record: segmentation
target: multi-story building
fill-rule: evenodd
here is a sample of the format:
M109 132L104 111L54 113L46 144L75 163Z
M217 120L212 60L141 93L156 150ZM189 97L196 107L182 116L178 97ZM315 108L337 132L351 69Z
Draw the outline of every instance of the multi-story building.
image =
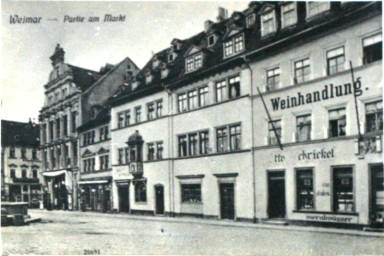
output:
M1 127L2 165L2 201L19 202L28 202L30 207L39 207L39 201L43 201L42 194L41 158L39 147L39 128L37 124L30 122L26 123L13 121L1 120Z
M52 209L78 209L77 182L79 178L79 153L77 128L84 120L88 120L92 113L98 109L97 101L93 102L94 97L88 91L94 91L99 98L103 99L102 95L104 92L106 98L110 97L115 90L113 84L120 85L131 74L127 73L136 69L136 67L128 58L119 63L117 68L108 64L98 72L78 67L64 63L64 50L58 44L54 53L50 58L52 62L53 69L50 74L48 83L45 86L45 101L44 106L40 112L40 120L41 142L44 176L50 196L51 204ZM119 75L114 75L112 79L108 77L110 71ZM101 89L99 85L110 86L110 88ZM87 104L82 104L83 99ZM107 82L113 85L106 85ZM85 97L81 98L84 93Z
M217 22L206 21L203 32L184 40L174 39L169 48L155 54L138 75L127 82L128 86L112 99L111 122L111 143L113 179L113 207L119 210L133 213L187 215L244 220L260 220L282 218L288 221L366 225L383 219L382 114L382 70L381 2L252 2L244 12L234 12L228 19L226 10L220 8Z

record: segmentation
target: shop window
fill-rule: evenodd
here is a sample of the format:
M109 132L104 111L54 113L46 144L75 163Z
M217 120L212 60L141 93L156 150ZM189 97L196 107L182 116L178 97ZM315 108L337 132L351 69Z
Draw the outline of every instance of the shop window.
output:
M148 150L148 158L147 156L148 161L154 160L155 158L155 147L153 143L149 143L151 144L147 144Z
M280 81L280 68L278 67L276 68L272 68L274 69L267 70L267 91L271 91L276 89L279 87Z
M295 74L295 84L302 83L309 80L310 78L310 65L309 58L307 58L302 60L294 62Z
M344 71L345 59L344 47L338 47L338 48L327 51L327 71L328 75L332 75L342 71Z
M33 170L32 173L33 174L33 178L38 178L38 174L37 170Z
M209 152L209 136L208 131L204 131L199 133L200 145L200 154L208 154Z
M330 3L327 1L323 1L319 2L307 2L307 18L315 16L324 12L330 9Z
M15 169L11 169L10 172L10 177L12 178L16 178L16 170Z
M277 135L280 141L281 141L281 135L282 131L281 120L273 120L268 123L268 141L269 145L274 145L278 144L278 140L276 136L277 133ZM273 126L275 129L275 131L274 131ZM275 132L276 131L276 134Z
M178 95L178 112L182 112L187 111L187 96L185 93L183 94Z
M369 103L365 105L366 117L366 132L371 132L382 131L383 129L383 104L381 100L375 102Z
M229 133L230 139L230 150L232 151L241 149L241 129L240 125L235 125L233 126L229 126L229 130L230 134Z
M233 98L241 96L240 95L240 77L238 74L237 76L229 78L229 98Z
M314 209L314 194L313 177L313 173L312 169L307 169L309 170L297 170L296 175L296 184L297 188L296 192L297 200L297 210L303 210Z
M225 100L226 98L225 99L226 92L225 94L226 90L226 80L222 80L224 81L217 82L216 85L216 102L220 102Z
M353 180L353 172L352 168L334 168L333 173L333 210L336 212L354 212L354 203Z
M27 149L23 148L21 150L21 157L22 159L26 159L27 158L26 155L26 150Z
M296 3L288 3L290 4L283 5L281 9L282 15L282 27L288 27L297 23L297 16L296 7Z
M196 70L202 67L202 53L198 53L194 55L187 58L186 61L186 73L188 73Z
M309 141L311 138L311 116L310 114L308 115L297 116L297 123L296 142L298 142Z
M201 189L201 184L181 184L181 202L184 203L200 203L202 202Z
M336 137L345 136L346 134L346 109L344 108L339 108L341 109L330 110L329 113L329 136L332 137Z
M188 109L190 110L194 109L198 107L198 101L197 90L193 90L193 91L188 92Z
M145 202L147 201L146 190L146 183L144 182L137 182L135 185L135 202Z
M187 156L187 136L185 135L181 135L183 136L179 136L178 140L179 146L179 157L183 157Z
M198 151L198 138L197 133L192 133L194 134L190 134L188 135L189 141L189 155L193 156L196 155L197 155Z
M382 59L382 35L381 33L363 39L363 55L364 53L363 62L364 64L368 64Z
M227 127L223 127L225 128L221 128L217 129L216 133L217 139L217 152L224 152L228 150L228 134Z
M270 34L276 31L275 16L275 12L273 11L269 11L271 12L266 13L261 16L262 36L265 36Z
M135 108L135 123L140 123L141 121L141 107L139 106Z
M10 148L9 154L9 158L16 158L15 149L16 148Z
M160 100L156 102L156 114L157 118L161 117L162 116L162 112L163 106L162 100Z
M228 57L241 52L244 50L244 35L242 34L239 35L232 38L228 41L224 43L224 57Z
M22 172L22 178L27 178L27 170L23 169Z
M159 159L163 159L163 142L157 142L156 145L156 151L157 149L156 155L156 157L159 161Z
M247 28L251 28L255 23L256 19L256 15L254 14L250 14L252 15L247 16L246 21Z
M203 86L205 87L199 88L199 106L202 107L208 104L208 86Z

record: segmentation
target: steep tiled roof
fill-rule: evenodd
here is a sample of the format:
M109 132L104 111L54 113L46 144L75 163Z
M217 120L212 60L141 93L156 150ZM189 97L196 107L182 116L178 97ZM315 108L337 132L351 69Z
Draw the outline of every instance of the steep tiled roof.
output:
M1 143L2 147L8 146L31 147L39 147L39 126L30 122L28 123L11 121L5 120L1 120Z
M76 85L80 87L81 91L85 91L86 90L101 76L98 72L71 65L67 65L72 69L73 77L74 81Z

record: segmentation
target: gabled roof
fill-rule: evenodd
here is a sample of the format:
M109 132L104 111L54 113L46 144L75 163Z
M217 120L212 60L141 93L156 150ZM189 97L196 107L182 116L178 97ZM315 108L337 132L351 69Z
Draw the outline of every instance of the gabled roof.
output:
M38 147L40 143L39 142L39 126L30 122L26 123L22 122L11 121L5 120L1 120L1 143L2 147L8 146L21 147Z
M68 64L68 65L72 70L74 83L83 91L87 90L93 83L97 81L100 76L98 72L87 69L86 69Z

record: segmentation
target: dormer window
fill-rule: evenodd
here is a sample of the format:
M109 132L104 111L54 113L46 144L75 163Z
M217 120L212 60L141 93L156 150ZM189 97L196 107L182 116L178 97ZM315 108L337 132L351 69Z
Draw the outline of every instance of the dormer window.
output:
M145 77L146 84L150 84L152 81L152 75L149 73L147 73Z
M270 34L276 31L275 12L276 11L271 11L266 13L261 16L262 36L265 36Z
M215 37L216 36L212 35L208 37L208 46L210 46L214 45L215 41Z
M307 5L307 18L309 18L315 16L324 12L330 9L330 2L320 1L322 2L308 2Z
M168 62L172 62L174 59L173 53L172 53L168 55Z
M255 23L256 19L256 15L254 14L250 14L252 15L247 16L246 21L247 28L248 28L252 27Z
M202 67L202 52L195 54L191 56L187 57L186 62L186 72L188 73L196 70Z
M282 6L281 10L282 14L282 26L283 28L288 27L297 23L297 15L296 6L296 2L292 3L290 3Z
M155 56L153 60L153 64L152 62L153 66L153 69L156 69L159 65L160 62L159 61L156 56Z
M169 72L169 69L167 68L165 68L161 70L161 78L163 79L167 77Z
M224 57L229 57L238 53L242 52L244 49L244 35L242 34L239 35L232 38L228 41L224 43Z

